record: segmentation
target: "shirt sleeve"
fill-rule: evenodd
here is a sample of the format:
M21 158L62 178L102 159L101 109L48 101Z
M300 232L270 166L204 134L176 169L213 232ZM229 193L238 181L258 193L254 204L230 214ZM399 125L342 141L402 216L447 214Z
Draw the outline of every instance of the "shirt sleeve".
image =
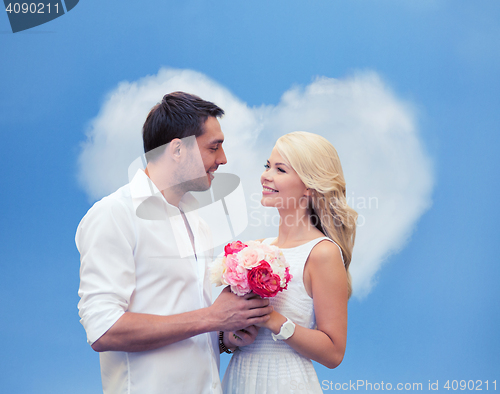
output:
M80 320L86 331L88 344L92 344L96 341L127 311L136 284L134 255L135 241L133 223L126 207L123 203L108 197L98 202L92 207L79 224L75 239L81 258L79 295L81 300L78 305Z

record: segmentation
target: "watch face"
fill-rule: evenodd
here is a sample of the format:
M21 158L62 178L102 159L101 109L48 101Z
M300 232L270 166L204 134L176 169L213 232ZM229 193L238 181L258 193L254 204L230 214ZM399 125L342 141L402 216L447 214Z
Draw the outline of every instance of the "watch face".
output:
M293 333L293 326L289 323L287 323L287 324L283 326L283 335L287 336Z
M295 330L295 324L288 320L281 326L279 334L275 335L273 332L272 336L275 341L278 340L285 340L291 337L293 334Z
M283 326L282 328L283 332L283 336L287 338L291 336L294 332L295 328L295 325L291 322L286 322Z

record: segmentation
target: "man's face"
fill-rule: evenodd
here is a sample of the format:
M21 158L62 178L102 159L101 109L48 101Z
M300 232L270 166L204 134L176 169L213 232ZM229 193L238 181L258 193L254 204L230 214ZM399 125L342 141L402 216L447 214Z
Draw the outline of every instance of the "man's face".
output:
M205 175L201 178L196 179L195 186L192 182L190 189L200 191L209 189L214 176L213 173L217 170L219 166L227 163L227 161L222 145L224 138L219 122L216 117L209 117L204 124L204 133L200 136L196 138L196 140L203 165Z

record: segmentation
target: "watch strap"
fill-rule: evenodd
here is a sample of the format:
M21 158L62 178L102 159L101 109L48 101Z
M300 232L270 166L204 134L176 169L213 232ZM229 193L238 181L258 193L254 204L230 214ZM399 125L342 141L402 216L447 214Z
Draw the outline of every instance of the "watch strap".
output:
M274 341L281 340L285 340L291 337L294 333L295 329L295 325L291 320L287 318L287 319L283 324L280 329L280 332L277 334L272 333L272 337ZM292 328L291 333L286 332L284 327L286 326L291 326Z

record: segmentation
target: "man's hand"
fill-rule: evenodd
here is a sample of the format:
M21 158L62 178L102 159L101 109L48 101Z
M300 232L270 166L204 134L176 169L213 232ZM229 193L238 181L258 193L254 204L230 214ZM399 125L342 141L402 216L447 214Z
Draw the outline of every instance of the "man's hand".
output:
M274 310L269 304L269 299L264 299L252 293L242 296L238 296L232 293L227 286L215 301L209 308L210 312L210 317L217 320L215 331L237 331L250 326L263 323L269 319L269 314Z
M223 342L226 347L233 350L237 347L251 345L249 344L253 343L258 333L259 327L252 325L244 329L233 332L234 331L228 332L224 332Z

